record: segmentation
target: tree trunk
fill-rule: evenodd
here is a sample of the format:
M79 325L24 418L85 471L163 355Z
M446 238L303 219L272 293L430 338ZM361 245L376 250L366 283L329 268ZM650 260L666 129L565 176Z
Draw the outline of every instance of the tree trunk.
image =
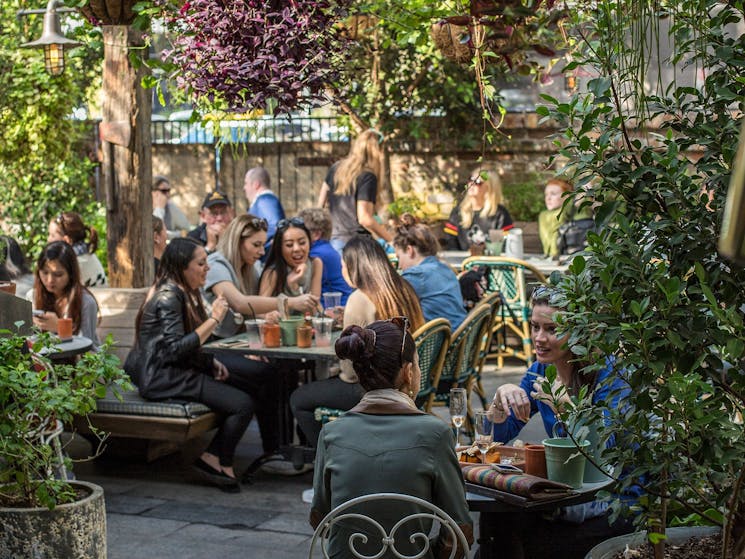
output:
M150 186L152 179L150 123L151 113L151 95L139 85L146 71L144 65L134 68L129 59L130 47L137 47L133 52L137 55L146 54L140 32L126 26L110 25L103 26L104 52L103 86L104 94L103 119L100 129L103 153L103 178L106 195L109 280L112 287L144 287L151 284L153 276L153 236L151 219L152 205Z

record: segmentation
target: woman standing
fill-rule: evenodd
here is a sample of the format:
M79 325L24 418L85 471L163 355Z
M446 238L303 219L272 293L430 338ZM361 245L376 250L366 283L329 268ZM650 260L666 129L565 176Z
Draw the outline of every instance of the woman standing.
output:
M370 236L359 236L349 241L343 250L342 272L348 284L355 289L348 299L344 312L343 323L345 328L353 325L364 326L374 321L397 316L408 316L412 332L425 323L415 291L392 267L382 247ZM291 407L300 427L312 446L316 445L321 426L314 416L315 407L323 406L344 410L350 409L358 403L364 393L351 362L343 360L340 365L341 372L336 376L301 386L293 393L290 401Z
M348 241L360 233L375 235L390 243L393 235L380 223L375 218L378 186L383 175L383 154L380 144L382 136L378 131L371 129L362 133L352 142L349 154L330 168L320 191L317 205L322 208L328 206L332 218L333 228L330 242L339 253Z
M95 253L98 246L98 234L94 228L85 226L80 215L75 212L62 212L49 223L48 234L48 242L57 241L65 241L71 245L77 256L83 285L87 287L103 286L107 285L107 277L102 265ZM88 242L85 241L88 236Z
M483 242L489 239L489 230L494 229L506 231L513 227L513 221L508 211L502 204L502 188L498 173L494 170L488 170L478 167L473 171L469 180L466 195L458 207L454 208L450 215L449 220L444 227L444 232L448 237L447 245L449 250L468 250L475 238L481 237Z
M296 218L285 219L278 221L277 228L259 285L259 295L264 296L277 296L281 294L292 297L308 293L320 299L323 262L318 258L310 258L311 236L302 219Z
M468 541L472 542L472 524L465 498L464 482L454 450L454 439L451 429L442 421L417 409L413 399L420 385L420 371L415 343L407 329L406 318L399 317L386 321L376 321L366 327L350 326L343 331L335 346L337 357L352 363L365 393L360 402L340 419L325 425L318 441L314 479L314 493L310 521L315 528L327 513L335 507L356 497L380 492L403 493L421 498L443 509L459 524ZM407 523L407 536L399 535L393 546L400 556L435 557L433 550L419 554L431 542L409 541L408 535L414 528ZM330 557L346 557L350 554L348 526L340 524L338 530L331 534ZM375 518L389 529L402 517L413 512L399 505L379 512ZM380 550L380 542L373 537L370 542L355 542L355 550L371 557ZM452 543L437 541L434 550ZM421 532L428 533L428 527L420 525ZM363 504L358 512L366 512Z
M100 344L96 330L98 319L98 306L95 299L88 289L82 285L78 260L71 246L65 241L54 241L45 246L37 261L34 286L31 299L35 310L45 311L40 315L34 315L33 324L44 331L57 332L57 323L59 318L71 318L73 323L73 333L89 338L92 342L95 350Z
M260 411L254 402L264 397L263 388L272 382L272 370L264 364L237 356L229 362L227 353L218 359L213 354L203 351L202 347L223 319L228 309L228 302L220 296L213 303L209 317L203 306L199 291L204 284L208 268L206 250L193 239L177 238L170 242L163 254L156 280L140 310L136 320L137 330L135 346L127 357L125 368L143 397L153 400L175 398L201 402L220 414L223 420L207 449L195 463L194 469L201 477L228 492L240 492L233 467L235 449L250 422L255 410ZM278 445L278 432L275 427L274 440L264 440L264 445L275 449ZM273 415L277 416L275 399Z

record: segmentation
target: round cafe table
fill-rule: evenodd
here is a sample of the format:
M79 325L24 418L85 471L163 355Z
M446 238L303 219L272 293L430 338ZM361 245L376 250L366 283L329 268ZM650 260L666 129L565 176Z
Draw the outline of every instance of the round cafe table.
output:
M40 353L53 361L58 360L67 359L84 353L88 351L92 348L92 340L86 337L77 335L66 341L59 341L50 347L41 349Z

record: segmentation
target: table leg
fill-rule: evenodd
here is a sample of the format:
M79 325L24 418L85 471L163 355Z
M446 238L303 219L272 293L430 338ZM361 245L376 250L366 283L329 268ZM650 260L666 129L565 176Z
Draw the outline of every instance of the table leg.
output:
M525 519L523 514L517 513L492 513L481 511L479 515L479 559L526 559L521 539L521 529Z

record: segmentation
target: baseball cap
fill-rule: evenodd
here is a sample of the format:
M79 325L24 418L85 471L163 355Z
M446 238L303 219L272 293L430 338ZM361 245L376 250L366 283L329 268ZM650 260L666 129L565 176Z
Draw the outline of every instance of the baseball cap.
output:
M225 193L216 190L208 193L203 202L202 208L209 208L215 205L222 204L233 207L229 199Z

